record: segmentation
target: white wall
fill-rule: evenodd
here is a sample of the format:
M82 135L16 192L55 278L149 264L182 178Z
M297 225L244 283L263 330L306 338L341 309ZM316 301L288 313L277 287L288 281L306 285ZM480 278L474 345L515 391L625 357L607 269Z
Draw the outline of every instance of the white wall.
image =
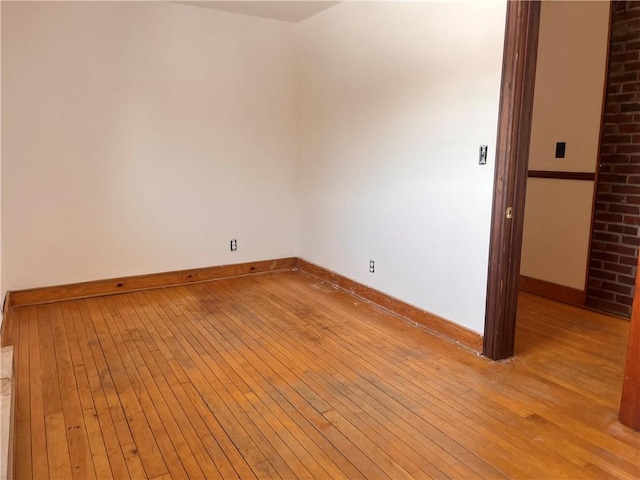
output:
M5 276L2 289L15 289L296 255L296 80L293 24L162 2L2 2L2 222ZM239 250L234 254L229 252L229 239L238 238Z
M505 12L505 1L473 2L344 2L297 25L169 3L52 2L2 4L3 135L2 216L5 276L3 288L12 289L297 255L479 332L483 331L491 204ZM489 144L489 165L478 166L479 145ZM239 253L228 253L229 238L239 238ZM376 274L368 274L368 259L376 260Z
M301 257L481 333L484 325L489 235L506 2L346 2L298 24L300 75L300 205ZM479 145L489 144L490 160L487 166L478 166ZM369 259L376 260L376 274L368 274Z
M529 162L529 169L580 172L595 172L597 159L606 71L610 3L605 1L593 2L570 2L555 1L542 3L540 31ZM529 179L527 189L521 268L522 275L582 290L585 286L588 257L594 182L539 179ZM566 158L555 159L555 142L566 142Z

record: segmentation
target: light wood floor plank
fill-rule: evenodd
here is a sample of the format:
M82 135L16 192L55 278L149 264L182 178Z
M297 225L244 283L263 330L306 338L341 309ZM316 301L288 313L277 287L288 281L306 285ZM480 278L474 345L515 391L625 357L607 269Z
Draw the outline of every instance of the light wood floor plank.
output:
M73 477L80 480L95 478L95 473L81 407L78 387L75 376L75 372L69 346L69 341L61 304L51 305L52 314L51 321L53 327L58 375L62 398L65 399L62 405L64 422ZM71 317L68 312L67 318Z
M24 452L23 456L16 456L15 472L16 478L30 478L33 472L31 458L32 453L31 442L30 382L29 377L30 349L29 326L26 308L16 312L17 320L15 335L18 343L14 347L14 353L16 377L16 394L15 427L16 431L15 444L16 451Z
M47 449L45 422L41 376L42 367L40 357L38 322L37 311L36 307L30 307L26 310L28 317L29 332L30 338L29 344L30 360L29 364L30 370L30 406L31 410L30 414L31 426L31 453L32 473L34 478L45 478L49 475L49 471L47 455L43 454ZM22 322L26 322L23 317Z

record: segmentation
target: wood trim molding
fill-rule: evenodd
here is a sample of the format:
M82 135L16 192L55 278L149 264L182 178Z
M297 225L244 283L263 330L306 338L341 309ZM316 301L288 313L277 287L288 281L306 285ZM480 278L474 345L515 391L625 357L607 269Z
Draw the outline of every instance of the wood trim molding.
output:
M296 267L297 261L296 257L218 266L126 277L31 289L27 290L12 291L8 300L9 308L81 298L116 294L120 293L180 285L202 282L246 275L286 270L292 270Z
M596 174L593 172L579 172L557 171L533 170L528 170L528 178L556 179L563 180L593 181L595 181Z
M640 431L640 322L640 275L636 275L635 291L632 312L628 346L624 375L619 417L621 423ZM638 272L640 272L640 255L638 261Z
M491 359L498 360L512 356L514 352L518 285L523 228L529 150L541 5L537 1L507 2L507 12L500 100L493 201L487 289L487 302L484 337L483 354ZM512 214L507 215L508 208Z
M523 291L573 305L584 307L586 300L586 293L585 291L569 287L521 275L519 276L519 289Z
M329 270L299 258L298 263L299 270L331 284L349 293L386 309L393 313L419 325L430 333L448 341L466 348L474 352L480 352L482 347L482 337L478 334L461 326L404 302L400 300Z

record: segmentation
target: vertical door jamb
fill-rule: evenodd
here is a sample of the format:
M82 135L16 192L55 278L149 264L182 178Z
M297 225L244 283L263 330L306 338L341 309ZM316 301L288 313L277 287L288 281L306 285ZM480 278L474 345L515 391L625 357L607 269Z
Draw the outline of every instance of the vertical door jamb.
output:
M512 356L514 352L518 281L524 219L524 209L536 65L541 3L537 1L508 1L507 6L506 25L499 115L491 231L483 355L496 361Z
M640 430L640 273L636 279L628 346L625 370L624 372L622 393L619 416L620 422L637 430ZM638 261L638 272L640 272L640 255Z

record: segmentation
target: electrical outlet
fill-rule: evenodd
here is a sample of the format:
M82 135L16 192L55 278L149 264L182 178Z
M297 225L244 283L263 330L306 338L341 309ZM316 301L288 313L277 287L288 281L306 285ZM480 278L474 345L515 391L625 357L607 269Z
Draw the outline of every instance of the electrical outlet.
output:
M370 273L374 273L375 271L375 264L374 260L370 260L369 267L369 271Z
M230 242L230 249L233 253L233 251L237 251L237 241L236 239L232 239Z

